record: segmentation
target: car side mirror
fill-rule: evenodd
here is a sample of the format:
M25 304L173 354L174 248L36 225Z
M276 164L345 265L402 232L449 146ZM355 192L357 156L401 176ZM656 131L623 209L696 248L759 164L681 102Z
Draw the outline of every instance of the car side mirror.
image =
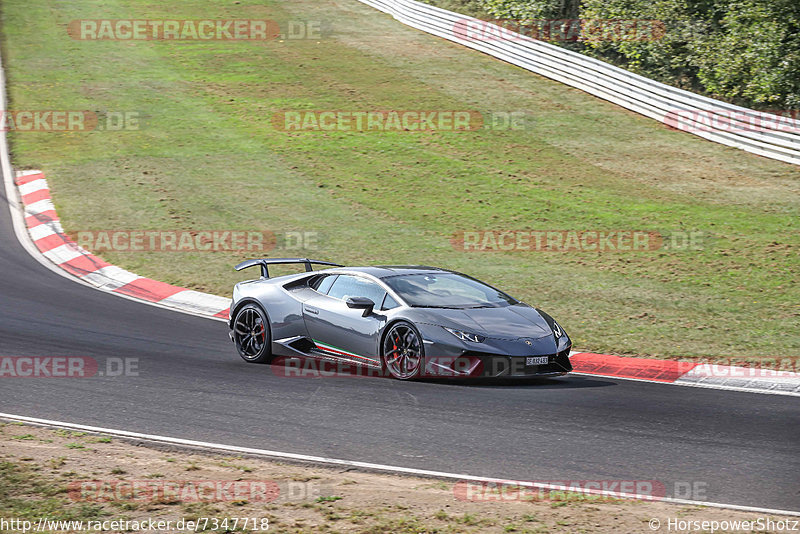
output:
M355 309L362 309L363 311L362 317L363 315L365 317L370 314L374 308L375 304L371 299L364 297L349 297L346 301L348 308Z

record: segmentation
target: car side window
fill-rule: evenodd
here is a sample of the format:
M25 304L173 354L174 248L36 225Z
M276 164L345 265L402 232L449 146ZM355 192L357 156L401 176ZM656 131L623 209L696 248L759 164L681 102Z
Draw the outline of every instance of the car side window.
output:
M399 303L394 299L387 292L380 310L390 310L395 308L399 306Z
M322 294L327 294L338 275L328 275L317 281L314 287L316 291Z
M384 296L387 293L380 286L370 281L360 277L348 275L341 275L336 278L328 292L328 296L344 300L351 297L364 297L368 298L378 305L383 302Z

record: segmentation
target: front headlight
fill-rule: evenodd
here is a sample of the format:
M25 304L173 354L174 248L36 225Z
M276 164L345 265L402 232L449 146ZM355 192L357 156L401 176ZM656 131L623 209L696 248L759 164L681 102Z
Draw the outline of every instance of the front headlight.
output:
M444 329L463 341L467 341L475 343L482 343L486 338L480 335L444 327Z

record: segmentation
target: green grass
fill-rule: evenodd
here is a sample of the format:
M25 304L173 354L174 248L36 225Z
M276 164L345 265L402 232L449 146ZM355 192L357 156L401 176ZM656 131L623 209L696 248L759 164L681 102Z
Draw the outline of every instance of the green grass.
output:
M577 348L621 354L667 357L755 358L800 355L800 292L798 288L800 169L701 140L517 68L406 27L354 0L243 0L238 2L114 0L34 1L12 0L3 3L3 50L9 83L10 109L80 109L142 112L145 124L137 132L11 133L12 159L18 168L43 168L50 180L57 208L68 231L118 229L228 229L317 232L319 241L313 250L275 249L273 255L309 255L348 264L426 263L466 271L554 314L571 334ZM65 33L69 21L82 18L193 19L249 18L325 21L332 33L319 40L254 42L75 41ZM458 132L279 132L270 124L273 112L296 109L432 109L525 112L530 119L526 130ZM702 250L663 250L631 253L459 252L449 242L455 231L484 230L643 230L663 233L701 232ZM101 254L106 260L155 279L225 296L242 276L231 268L248 253L116 253Z
M35 522L43 516L51 520L92 520L101 518L107 514L99 505L72 502L67 499L65 487L47 480L30 467L5 460L0 459L0 504L5 520L13 518Z
M344 497L338 496L323 496L316 499L316 503L321 503L334 502L342 499Z

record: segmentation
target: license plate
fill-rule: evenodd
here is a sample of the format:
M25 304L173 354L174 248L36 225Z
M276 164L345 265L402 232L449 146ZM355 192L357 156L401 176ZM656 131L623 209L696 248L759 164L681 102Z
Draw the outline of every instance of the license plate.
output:
M540 365L544 365L548 364L548 356L543 356L541 357L526 357L526 365L529 366Z

